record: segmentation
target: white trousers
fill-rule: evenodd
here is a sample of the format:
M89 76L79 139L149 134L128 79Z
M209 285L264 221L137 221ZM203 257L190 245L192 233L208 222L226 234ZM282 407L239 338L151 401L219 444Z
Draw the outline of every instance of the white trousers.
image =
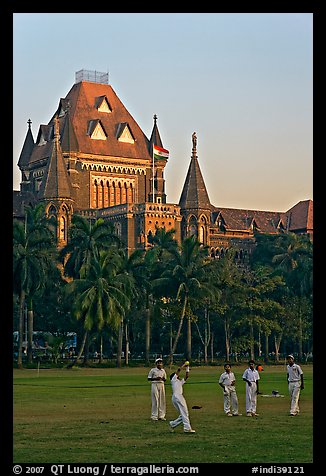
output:
M297 382L289 382L289 387L288 385L290 397L290 413L293 414L299 413L299 400L301 388L301 382L299 381Z
M161 383L152 383L151 389L152 409L151 415L151 419L156 420L160 418L165 418L166 410L166 406L165 387L163 382Z
M176 396L178 397L172 396L172 402L174 406L179 413L179 417L174 420L170 421L171 427L175 427L182 423L183 423L184 430L190 430L191 428L188 409L186 401L183 395Z
M234 386L225 386L225 391L223 392L224 402L224 411L227 415L227 413L238 414L238 400L235 388Z
M256 413L257 397L257 387L256 382L251 382L251 386L249 386L247 382L246 385L246 412L249 413Z

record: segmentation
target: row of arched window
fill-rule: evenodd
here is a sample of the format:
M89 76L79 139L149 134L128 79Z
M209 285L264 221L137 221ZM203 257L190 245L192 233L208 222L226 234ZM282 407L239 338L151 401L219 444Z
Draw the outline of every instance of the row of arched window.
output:
M128 203L133 203L135 200L134 193L135 191L132 182L128 182L121 180L112 182L100 180L95 179L92 185L92 208L104 208L112 206L117 205Z
M211 258L218 259L222 258L228 252L229 248L225 248L221 247L222 248L217 247L217 248L212 247L210 250L210 254ZM249 255L248 250L239 249L241 250L235 250L235 255L234 257L235 261L243 261L247 260Z

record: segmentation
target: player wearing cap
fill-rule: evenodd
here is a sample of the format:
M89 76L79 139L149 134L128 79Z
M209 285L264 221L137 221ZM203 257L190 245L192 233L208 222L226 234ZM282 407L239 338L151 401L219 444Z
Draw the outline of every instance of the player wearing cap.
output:
M155 362L156 366L149 371L148 377L148 381L152 381L151 390L151 396L152 404L151 419L155 421L160 420L166 420L165 416L166 412L165 384L166 378L166 373L163 367L163 362L161 358L157 358Z
M187 361L183 365L170 375L170 379L172 387L172 401L173 405L179 413L179 415L176 419L169 422L170 427L173 432L174 428L183 422L184 433L195 433L195 430L192 429L189 418L189 413L186 401L183 395L183 386L189 375L189 366ZM185 378L180 379L179 374L184 367L186 371Z
M260 380L259 372L255 368L255 364L254 360L249 360L248 364L249 366L244 372L242 377L246 384L246 408L247 416L250 417L259 415L256 413L257 399L257 395L259 392L259 378Z
M291 354L287 356L288 365L287 363L287 375L288 387L291 401L290 408L290 416L296 416L299 412L299 402L300 392L304 387L303 371L299 365L294 363L294 356Z

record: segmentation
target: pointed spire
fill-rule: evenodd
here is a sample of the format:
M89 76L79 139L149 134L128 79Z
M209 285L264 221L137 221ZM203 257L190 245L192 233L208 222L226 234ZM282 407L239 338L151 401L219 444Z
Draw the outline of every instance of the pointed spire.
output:
M195 131L192 135L192 154L190 163L186 178L179 202L181 209L194 209L196 210L201 209L210 210L211 206L204 180L200 169L197 154L197 136Z
M31 122L30 118L27 122L28 126L28 128L24 143L21 152L18 162L18 166L20 169L29 164L29 160L31 156L34 146L35 145L31 129L32 120Z
M62 131L61 147L63 151L68 153L73 152L79 152L79 147L75 132L72 124L70 112L70 102L68 99L66 102L66 113L63 126Z
M156 145L162 148L164 148L160 136L157 124L157 120L158 118L156 114L154 114L153 119L154 119L154 123L152 131L150 141L151 153L152 155L152 151L153 145Z
M66 164L65 164L60 144L59 121L57 115L54 119L54 134L52 150L50 155L40 189L40 197L46 199L52 199L63 198L67 199L72 198L72 194L70 182L67 171Z

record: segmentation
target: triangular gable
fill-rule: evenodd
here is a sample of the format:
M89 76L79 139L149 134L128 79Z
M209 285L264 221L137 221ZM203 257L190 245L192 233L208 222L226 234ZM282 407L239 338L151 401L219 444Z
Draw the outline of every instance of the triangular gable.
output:
M62 117L65 116L66 113L68 108L69 108L69 101L63 98L61 98L59 103L58 112L57 110L58 116L58 117Z
M255 219L254 218L252 219L251 220L249 228L254 231L259 230L260 230L260 228L257 223Z
M107 139L107 135L103 126L100 120L96 119L98 120L90 120L88 126L88 130L87 134L92 138L90 139L101 140L105 140Z
M120 123L119 126L117 134L118 141L128 143L134 144L135 140L131 131L129 127L128 123Z
M40 126L36 142L39 146L46 144L51 138L50 133L51 135L52 129L52 125L40 125Z
M218 227L220 231L225 231L226 229L226 223L221 213L222 212L218 212L218 213L214 221L214 224Z
M279 219L278 223L277 224L277 229L282 230L280 231L285 231L285 227L283 223L282 219Z
M96 98L95 108L96 106L96 108L99 112L110 113L112 112L112 109L110 105L106 96L100 96Z

